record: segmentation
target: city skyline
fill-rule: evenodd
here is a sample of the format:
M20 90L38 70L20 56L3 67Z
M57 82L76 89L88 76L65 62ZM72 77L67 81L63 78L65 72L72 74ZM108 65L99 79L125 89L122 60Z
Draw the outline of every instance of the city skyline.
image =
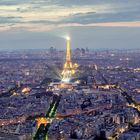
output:
M140 0L105 0L39 0L0 0L0 94L0 139L7 140L86 140L140 140L140 47Z
M104 49L102 48L111 49L127 49L140 48L139 44L140 44L139 38L140 34L140 14L139 16L140 8L140 1L138 0L132 1L128 0L122 1L121 0L108 2L95 0L90 0L82 1L78 0L74 1L66 0L68 1L61 0L47 1L43 0L35 1L31 0L29 1L25 0L21 1L13 0L2 0L0 3L0 50L31 49L46 49L52 46L62 49L66 47L65 46L63 36L68 34L72 39L72 48L86 48L84 47L99 49Z

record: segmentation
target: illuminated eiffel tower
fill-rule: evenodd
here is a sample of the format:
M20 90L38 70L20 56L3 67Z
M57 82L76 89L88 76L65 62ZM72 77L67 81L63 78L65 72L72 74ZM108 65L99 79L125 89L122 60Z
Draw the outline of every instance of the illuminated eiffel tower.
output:
M63 79L62 77L62 82L69 82L70 81L72 76L75 72L75 71L72 64L71 59L71 52L70 43L70 39L68 36L66 39L67 44L66 42L67 46L66 51L66 59L63 69L62 73Z

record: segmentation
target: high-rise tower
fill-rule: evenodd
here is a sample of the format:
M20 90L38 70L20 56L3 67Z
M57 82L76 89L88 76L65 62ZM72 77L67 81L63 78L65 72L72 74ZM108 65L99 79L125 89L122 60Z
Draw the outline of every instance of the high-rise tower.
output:
M70 41L70 37L67 37L66 40L66 48L67 46L66 51L66 59L63 69L62 73L63 79L62 77L62 82L69 82L72 76L75 72L73 68L73 66L71 60L71 54Z

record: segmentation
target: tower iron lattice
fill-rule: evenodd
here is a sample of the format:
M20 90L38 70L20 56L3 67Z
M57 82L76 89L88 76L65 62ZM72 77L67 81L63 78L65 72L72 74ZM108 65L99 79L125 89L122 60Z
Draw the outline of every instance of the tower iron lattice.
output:
M66 52L66 59L63 69L62 73L63 79L62 77L62 82L69 82L72 76L75 72L74 67L73 69L73 65L71 59L71 50L70 43L70 39L68 36L66 39L66 47L67 45Z

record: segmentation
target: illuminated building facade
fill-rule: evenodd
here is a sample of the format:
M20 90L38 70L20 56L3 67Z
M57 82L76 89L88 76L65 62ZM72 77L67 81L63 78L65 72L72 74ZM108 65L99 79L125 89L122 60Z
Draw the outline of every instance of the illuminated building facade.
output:
M71 52L70 43L70 39L68 36L66 39L67 44L66 53L66 59L63 69L62 73L63 79L62 77L62 82L69 82L70 81L72 76L75 72L75 71L72 64L71 59Z

